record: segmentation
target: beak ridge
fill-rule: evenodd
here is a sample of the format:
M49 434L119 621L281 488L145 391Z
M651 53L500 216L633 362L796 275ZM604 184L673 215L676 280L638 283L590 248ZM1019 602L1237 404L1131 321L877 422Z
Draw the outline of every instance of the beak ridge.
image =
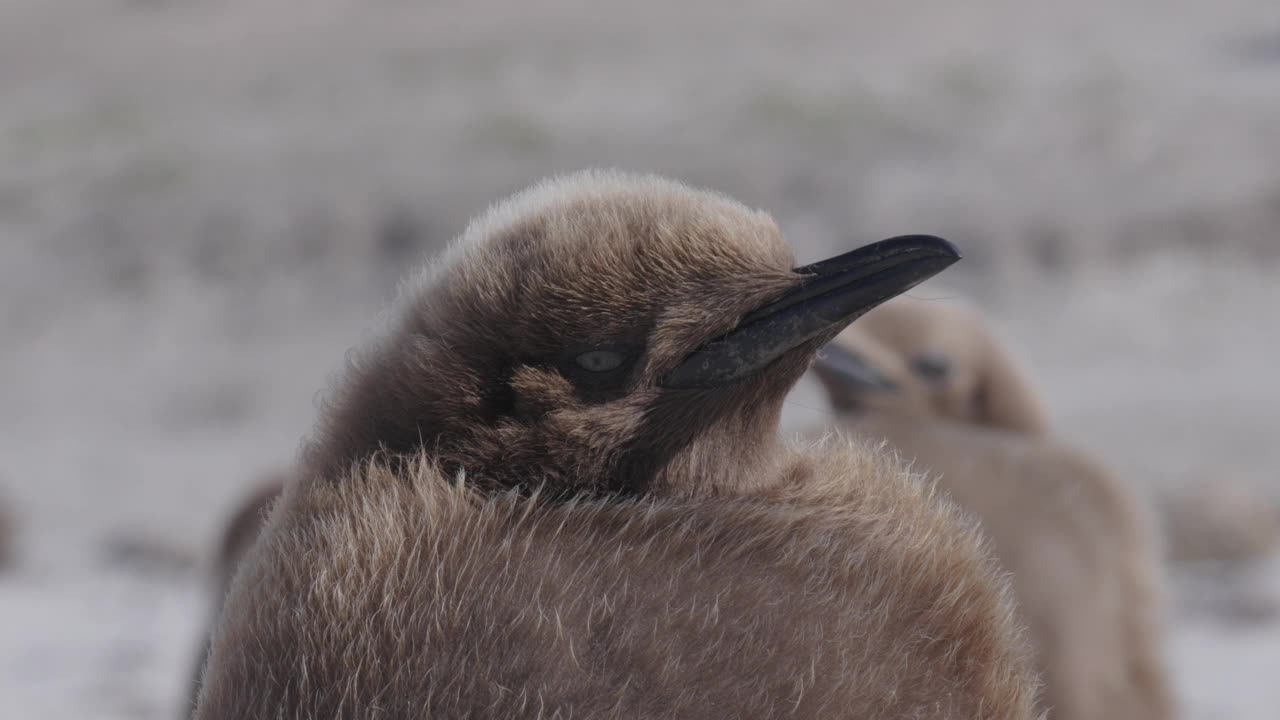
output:
M866 311L934 276L960 259L960 253L949 241L928 234L893 237L795 270L802 278L797 286L773 301L746 314L735 329L697 349L663 379L663 386L674 389L710 388L732 383L768 365L786 352L822 335L833 336Z

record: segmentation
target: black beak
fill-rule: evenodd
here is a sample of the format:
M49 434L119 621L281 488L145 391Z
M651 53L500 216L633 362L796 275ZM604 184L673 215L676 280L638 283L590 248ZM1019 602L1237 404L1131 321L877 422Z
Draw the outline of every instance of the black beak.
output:
M859 353L849 350L834 341L824 346L815 360L814 369L818 374L838 383L848 390L860 393L871 392L898 392L898 385L887 377Z
M868 310L930 278L960 259L957 249L946 240L925 234L891 238L794 270L803 277L799 285L772 302L745 315L734 330L694 351L664 378L663 386L674 389L711 388L731 383L759 370L790 350L824 334L831 337Z

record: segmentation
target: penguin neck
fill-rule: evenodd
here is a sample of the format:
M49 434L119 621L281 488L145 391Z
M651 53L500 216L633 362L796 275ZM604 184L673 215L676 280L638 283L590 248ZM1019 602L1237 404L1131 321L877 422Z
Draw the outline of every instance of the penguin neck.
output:
M654 474L648 494L684 498L752 495L767 491L783 483L785 452L775 422L750 434L737 433L733 427L712 428L685 448Z

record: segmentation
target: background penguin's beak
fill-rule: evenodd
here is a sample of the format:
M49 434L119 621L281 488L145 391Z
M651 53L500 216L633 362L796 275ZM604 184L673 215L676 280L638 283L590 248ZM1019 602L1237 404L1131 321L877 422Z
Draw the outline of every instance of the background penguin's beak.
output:
M747 314L734 330L694 351L663 379L663 386L674 389L710 388L732 383L765 367L786 352L820 336L833 336L866 311L932 277L961 258L956 248L946 240L924 234L891 238L794 270L804 278L797 286L779 298Z
M858 393L892 393L898 391L899 387L859 353L854 352L842 346L837 342L831 342L824 346L816 358L814 367L816 371L839 383L848 390Z

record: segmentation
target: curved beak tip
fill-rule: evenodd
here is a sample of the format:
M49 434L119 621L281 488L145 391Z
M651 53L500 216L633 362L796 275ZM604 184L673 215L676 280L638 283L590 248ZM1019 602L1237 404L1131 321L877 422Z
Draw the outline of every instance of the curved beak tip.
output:
M955 244L947 240L936 236L926 235L921 237L924 241L922 248L929 252L934 253L939 260L945 262L947 267L948 266L963 259L963 255Z

